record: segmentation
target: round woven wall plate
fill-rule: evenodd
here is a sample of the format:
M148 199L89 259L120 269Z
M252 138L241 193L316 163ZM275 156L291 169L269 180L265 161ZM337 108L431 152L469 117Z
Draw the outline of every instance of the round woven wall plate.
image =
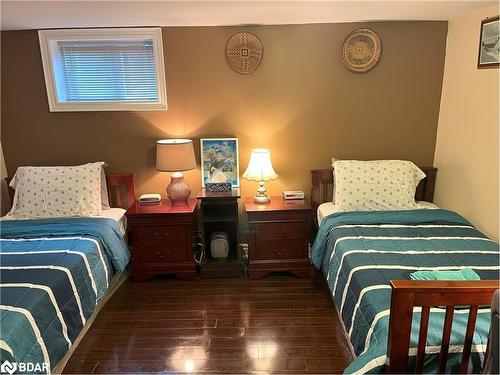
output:
M362 73L367 72L374 68L380 60L382 49L380 37L372 30L363 28L352 31L343 42L342 60L345 66L351 71L357 73Z
M255 71L259 66L263 57L263 46L261 40L254 34L247 32L240 32L231 36L227 42L225 53L227 63L233 70L241 74L249 74Z

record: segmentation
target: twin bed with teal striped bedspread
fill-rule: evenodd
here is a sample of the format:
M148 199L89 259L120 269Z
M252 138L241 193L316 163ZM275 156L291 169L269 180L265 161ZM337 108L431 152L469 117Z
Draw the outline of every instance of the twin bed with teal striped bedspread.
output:
M130 260L130 254L117 223L113 219L97 218L68 218L64 219L18 220L0 222L0 345L1 364L6 360L17 365L19 370L20 363L31 363L36 372L50 372L65 355L83 328L99 301L105 294L115 273L123 271Z
M323 220L311 252L311 260L315 266L323 271L352 348L357 358L345 369L345 373L372 373L385 371L389 317L391 293L390 280L409 280L411 273L420 270L454 270L470 267L484 280L499 279L499 246L476 229L464 218L453 212L437 209L429 210L350 212L332 214ZM445 309L438 306L431 309L424 372L436 372L444 321ZM455 309L447 370L454 372L458 369L468 318L469 309ZM490 308L479 309L471 357L471 370L479 371L488 336L490 316ZM415 359L420 317L420 311L415 309L413 319L410 352L410 361Z

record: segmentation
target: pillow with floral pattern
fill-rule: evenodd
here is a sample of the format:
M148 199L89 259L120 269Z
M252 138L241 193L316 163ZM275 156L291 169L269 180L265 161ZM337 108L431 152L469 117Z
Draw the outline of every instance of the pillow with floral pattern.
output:
M335 203L338 208L343 211L399 210L413 209L417 207L414 197L418 183L426 176L413 162L400 160L382 160L370 161L342 160L334 162L335 174Z
M19 167L9 185L15 189L14 201L9 216L26 219L36 218L59 217L86 216L99 215L102 208L101 187L101 176L103 165L102 161L76 166L36 167Z

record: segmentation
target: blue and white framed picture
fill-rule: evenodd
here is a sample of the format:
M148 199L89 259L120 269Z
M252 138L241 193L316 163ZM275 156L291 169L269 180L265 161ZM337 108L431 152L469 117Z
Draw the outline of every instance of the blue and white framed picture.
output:
M238 138L202 138L200 141L201 165L202 187L205 187L205 183L209 182L213 183L224 182L230 182L233 187L239 187L239 167L238 142Z

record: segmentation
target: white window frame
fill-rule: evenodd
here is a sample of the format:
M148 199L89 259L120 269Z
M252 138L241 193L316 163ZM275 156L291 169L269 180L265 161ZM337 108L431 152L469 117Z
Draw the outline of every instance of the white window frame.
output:
M166 110L167 106L165 66L163 52L162 32L161 28L99 28L97 29L73 29L39 30L38 32L49 107L50 112L81 111L126 111L149 110ZM156 69L158 93L158 102L137 102L110 101L102 102L97 101L91 102L62 102L58 100L55 75L57 72L54 67L60 57L56 42L63 41L74 41L119 40L121 39L129 40L138 39L152 39L156 63Z

